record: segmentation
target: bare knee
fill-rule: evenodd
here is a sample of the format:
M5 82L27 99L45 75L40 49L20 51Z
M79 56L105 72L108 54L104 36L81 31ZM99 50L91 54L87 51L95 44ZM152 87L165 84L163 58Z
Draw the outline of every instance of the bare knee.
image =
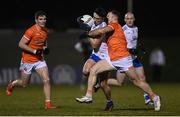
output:
M43 83L46 84L50 84L49 79L45 79L44 81L43 79Z
M102 87L106 87L108 85L106 81L101 81L100 86Z
M145 75L140 75L139 77L142 81L146 81L146 79Z
M28 82L25 81L21 81L21 86L25 88L28 86Z
M93 75L97 75L96 71L92 68L90 68L90 74Z
M83 69L83 75L88 76L89 74L89 69Z

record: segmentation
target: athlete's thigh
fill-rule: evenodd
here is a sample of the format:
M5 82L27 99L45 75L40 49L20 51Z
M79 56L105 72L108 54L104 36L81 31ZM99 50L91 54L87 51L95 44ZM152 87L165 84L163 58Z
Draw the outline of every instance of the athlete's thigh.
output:
M23 72L21 72L21 78L22 82L26 84L30 82L31 76L31 74L27 74Z
M136 72L134 67L129 68L126 72L125 70L125 72L129 79L130 78L132 80L138 80L139 79Z
M142 66L140 67L136 67L135 70L138 76L141 80L145 80L145 75L143 67Z
M36 71L40 76L43 80L49 80L49 78L48 67L46 66L42 67L34 70L36 70Z
M117 77L117 81L120 83L122 83L124 80L126 76L126 74L125 73L121 73L121 72L117 70L116 77Z
M85 63L83 67L83 73L86 72L88 72L89 74L90 69L96 62L94 60L90 59L88 59Z
M97 62L91 69L91 71L92 71L97 74L107 71L110 71L116 69L111 65L110 64L107 60L101 60Z

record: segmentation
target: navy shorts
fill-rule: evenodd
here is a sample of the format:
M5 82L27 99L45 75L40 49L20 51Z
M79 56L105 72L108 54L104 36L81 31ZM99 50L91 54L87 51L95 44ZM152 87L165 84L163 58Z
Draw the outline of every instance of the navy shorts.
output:
M138 59L139 58L135 58L134 60L133 58L133 65L135 68L144 66L142 64Z

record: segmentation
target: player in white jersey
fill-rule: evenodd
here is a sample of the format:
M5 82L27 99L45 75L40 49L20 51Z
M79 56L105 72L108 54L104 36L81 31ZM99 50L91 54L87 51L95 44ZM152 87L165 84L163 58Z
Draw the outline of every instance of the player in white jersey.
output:
M85 63L83 67L83 72L84 76L88 76L91 68L92 68L93 64L94 65L99 61L103 59L105 59L110 62L110 60L108 52L107 45L104 41L105 41L104 38L105 38L104 35L97 38L101 38L99 39L94 39L90 38L90 42L93 49L92 54L91 53L90 57ZM111 111L113 107L113 103L111 97L110 87L105 83L103 82L107 82L107 73L98 74L101 81L101 87L106 97L107 101L107 103L105 109L107 111ZM95 22L94 23L91 28L91 30L93 30L104 27L107 25L105 21L104 21L106 17L106 13L104 9L100 8L96 8L93 14L93 18ZM85 99L87 97L83 97L81 98L76 98L76 101L81 102L81 100ZM87 103L91 103L92 101L90 100L89 99ZM88 80L90 80L89 78Z
M140 61L139 62L137 55L138 57L137 41L138 43L138 29L134 24L135 18L133 13L131 12L129 12L125 14L125 19L124 19L126 23L123 27L123 31L124 31L127 42L127 47L133 59L133 65L139 78L141 78L141 80L145 81L146 79L143 66ZM108 79L108 84L113 85L121 86L125 78L125 74L120 72L121 71L117 71L117 79ZM150 96L146 93L144 93L144 96L145 104L152 104L151 101Z

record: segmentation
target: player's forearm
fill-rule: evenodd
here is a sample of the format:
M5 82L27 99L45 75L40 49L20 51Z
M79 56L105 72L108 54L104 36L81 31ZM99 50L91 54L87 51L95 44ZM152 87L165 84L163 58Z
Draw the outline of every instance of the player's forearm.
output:
M102 40L95 38L94 39L90 38L90 43L93 49L94 48L99 48L100 44L101 44Z
M99 30L92 30L94 31L89 31L88 36L94 38L102 34L101 33Z
M29 47L25 44L20 42L19 45L19 47L23 50L34 54L34 53L37 51Z

